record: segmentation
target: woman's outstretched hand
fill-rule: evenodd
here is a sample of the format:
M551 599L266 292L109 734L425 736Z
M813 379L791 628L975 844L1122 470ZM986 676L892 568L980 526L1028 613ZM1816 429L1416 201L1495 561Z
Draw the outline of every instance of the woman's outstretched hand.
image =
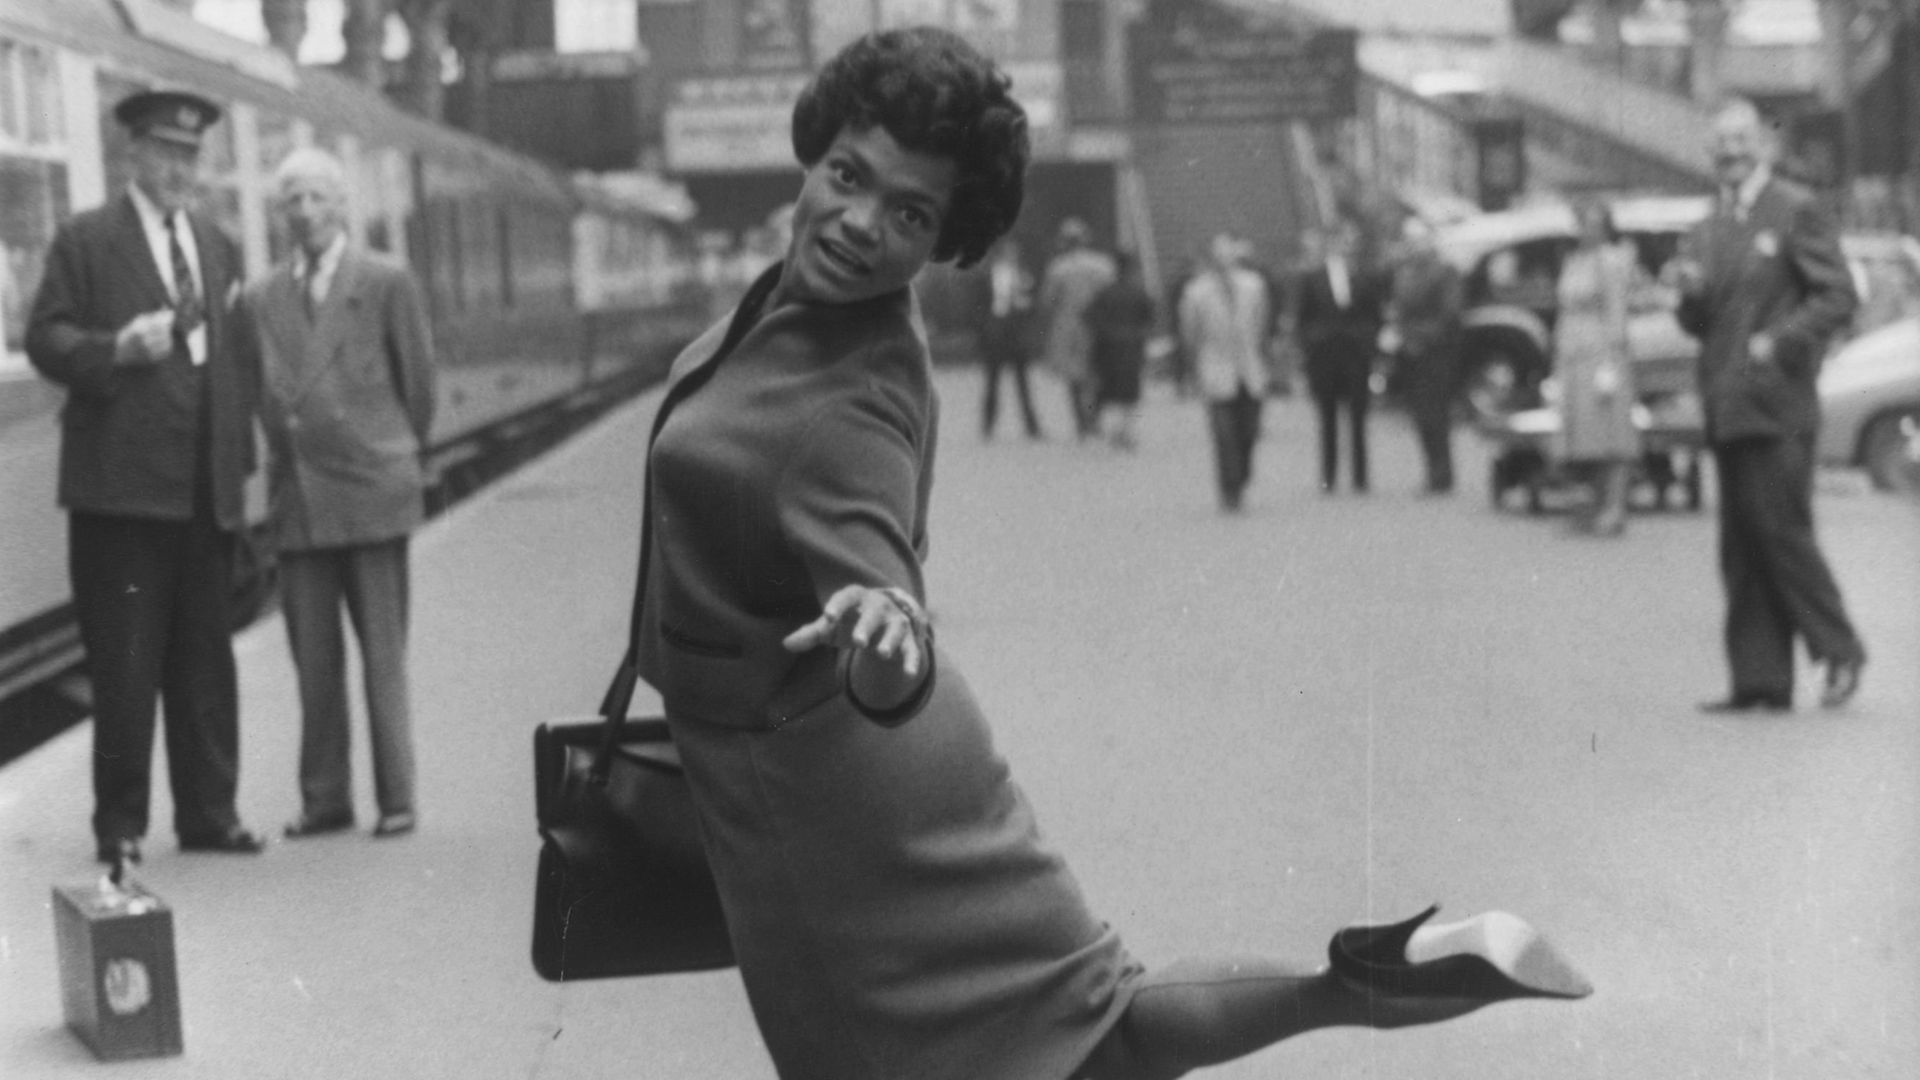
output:
M821 615L783 639L784 648L799 654L824 645L856 650L856 659L875 658L895 666L910 679L918 676L924 665L927 618L924 610L906 590L849 585L835 592L825 603Z

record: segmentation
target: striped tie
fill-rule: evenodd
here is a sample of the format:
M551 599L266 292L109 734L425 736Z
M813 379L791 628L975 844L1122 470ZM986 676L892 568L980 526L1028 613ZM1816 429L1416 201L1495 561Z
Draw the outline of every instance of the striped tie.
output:
M173 332L177 346L183 351L187 350L186 337L204 322L205 310L176 230L177 215L168 215L165 220L171 266L175 285L175 320Z

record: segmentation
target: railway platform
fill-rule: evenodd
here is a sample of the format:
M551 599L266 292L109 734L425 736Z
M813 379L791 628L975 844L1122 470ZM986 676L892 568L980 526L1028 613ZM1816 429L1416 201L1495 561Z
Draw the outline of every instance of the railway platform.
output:
M1920 1065L1920 627L1920 506L1829 477L1817 495L1823 540L1873 656L1860 698L1846 709L1737 720L1702 718L1693 705L1724 690L1712 513L1639 514L1618 542L1562 536L1551 520L1489 509L1484 447L1458 434L1464 490L1452 499L1419 498L1413 434L1394 414L1375 417L1373 495L1316 492L1310 407L1298 398L1273 402L1244 514L1216 510L1201 407L1149 390L1136 454L1073 443L1058 387L1036 385L1053 440L978 436L976 373L942 372L943 436L934 495L929 589L944 648L967 672L1050 841L1067 854L1094 905L1149 964L1201 952L1275 952L1311 961L1342 924L1407 916L1437 899L1451 915L1503 907L1541 925L1597 984L1586 1002L1505 1004L1430 1030L1319 1032L1203 1075L1235 1080L1276 1077L1899 1079ZM356 734L361 831L272 846L258 858L179 854L161 781L139 880L174 909L185 1044L182 1056L101 1065L62 1025L50 889L97 878L88 831L90 733L79 727L0 770L0 1077L167 1078L772 1080L735 973L548 985L527 961L535 837L529 745L537 720L591 711L621 651L637 541L642 450L657 390L436 520L415 539L412 641L421 827L411 838L374 841L363 731ZM283 629L271 616L240 634L243 818L272 835L297 811L298 711Z

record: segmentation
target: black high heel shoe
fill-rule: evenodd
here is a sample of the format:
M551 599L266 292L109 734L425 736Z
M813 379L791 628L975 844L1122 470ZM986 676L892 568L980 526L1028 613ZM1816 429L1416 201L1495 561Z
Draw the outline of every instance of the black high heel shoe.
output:
M1392 925L1350 927L1335 934L1328 949L1332 972L1370 994L1401 998L1442 999L1483 1004L1508 999L1534 997L1577 999L1591 995L1593 986L1532 927L1523 920L1503 912L1489 912L1459 923L1432 928L1443 951L1435 960L1410 962L1405 949L1414 935L1438 910L1437 904L1411 919Z

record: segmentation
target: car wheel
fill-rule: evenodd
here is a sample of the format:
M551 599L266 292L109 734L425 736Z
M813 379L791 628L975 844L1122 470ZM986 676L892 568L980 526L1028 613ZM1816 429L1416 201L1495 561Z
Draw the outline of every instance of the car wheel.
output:
M1920 493L1920 408L1908 410L1879 417L1869 427L1862 440L1862 460L1875 487L1884 490L1911 494Z

